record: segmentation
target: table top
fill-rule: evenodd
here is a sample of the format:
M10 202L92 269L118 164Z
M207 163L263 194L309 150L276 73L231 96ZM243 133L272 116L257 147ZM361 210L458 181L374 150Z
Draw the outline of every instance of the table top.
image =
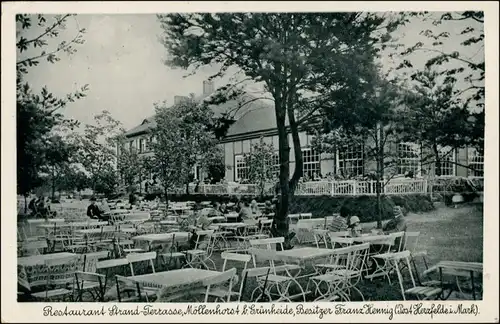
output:
M384 241L395 240L389 235L365 235L367 236L352 237L352 238L355 242L368 243L378 242L379 243Z
M289 250L281 251L277 251L276 254L284 261L304 261L324 257L329 256L335 253L335 250L331 249L322 248L306 247L296 248Z
M102 222L104 221L96 222L90 222L86 221L88 222L79 222L59 223L55 223L57 227L93 227L106 225L109 223L107 222ZM55 227L55 225L53 224L40 224L36 227L50 229Z
M63 252L59 253L54 253L50 254L36 255L24 257L20 257L17 259L18 265L27 266L41 265L45 264L45 261L48 260L76 256L76 254L67 252Z
M219 223L213 224L221 227L236 227L234 228L241 227L245 227L249 225L242 222L238 222L240 223Z
M188 268L180 269L149 274L130 277L129 278L136 281L140 282L146 285L146 286L159 288L183 285L198 282L220 274L220 272L216 271L202 269Z
M30 223L63 223L66 221L63 219L58 218L60 219L47 219L49 220L41 219L28 219L27 222Z
M131 210L125 209L113 209L115 210L111 210L108 212L102 214L105 215L114 215L123 214L127 214L131 212Z
M440 261L435 265L431 267L423 273L426 274L430 272L438 270L440 268L450 269L454 270L463 271L470 271L482 273L483 271L483 263L475 262L471 262L451 261Z
M172 240L175 234L175 238L181 238L186 239L189 237L190 233L186 232L171 232L171 233L149 234L140 235L133 237L132 236L132 240L141 241L147 241L151 243L154 242L167 242Z
M114 228L98 228L86 229L78 230L77 233L82 234L95 234L103 232L113 232L117 230L113 227Z

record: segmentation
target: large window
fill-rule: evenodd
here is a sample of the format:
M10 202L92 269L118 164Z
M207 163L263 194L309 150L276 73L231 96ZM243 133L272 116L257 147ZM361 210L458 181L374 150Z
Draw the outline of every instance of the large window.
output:
M398 143L398 155L397 174L404 175L410 172L414 175L419 174L420 166L420 148L418 144L412 143Z
M247 166L243 155L236 155L235 158L235 181L239 181L244 180L248 178L248 166Z
M450 148L441 148L440 151L440 176L455 176L455 150ZM436 168L438 167L437 162L435 166ZM438 174L437 171L436 174Z
M319 153L315 152L313 149L309 148L304 148L306 149L302 149L303 165L303 172L304 176L306 175L310 178L314 178L315 175L319 177L321 169L320 157Z
M484 156L477 151L477 150L473 148L469 148L468 151L468 165L473 169L468 169L468 175L471 177L483 177L484 175Z
M273 173L274 177L279 178L280 168L279 157L279 153L277 152L275 152L274 156L273 154L272 163Z
M361 175L363 175L364 171L363 149L363 145L355 145L351 146L345 146L339 149L338 154L338 164L337 169L339 174L345 177L351 177Z
M139 141L139 152L142 153L146 152L146 143L145 139L141 138Z

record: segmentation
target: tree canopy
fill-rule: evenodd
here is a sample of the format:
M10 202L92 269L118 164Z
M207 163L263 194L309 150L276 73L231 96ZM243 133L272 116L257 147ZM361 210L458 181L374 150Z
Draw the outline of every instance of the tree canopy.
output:
M377 14L354 12L335 13L241 13L167 14L158 16L164 33L163 42L169 54L166 64L188 69L213 64L220 66L220 71L213 78L224 75L231 66L240 69L247 79L263 85L264 91L268 92L274 102L279 141L280 187L279 229L287 232L286 217L290 197L303 173L303 164L299 131L318 118L325 102L334 102L336 110L349 109L364 92L371 81L373 60L378 52L377 46L390 39L390 34L404 18L398 16L394 21ZM287 131L291 133L295 157L295 170L290 178L290 149ZM235 86L229 85L223 89L234 93ZM287 119L290 126L288 130L284 124Z

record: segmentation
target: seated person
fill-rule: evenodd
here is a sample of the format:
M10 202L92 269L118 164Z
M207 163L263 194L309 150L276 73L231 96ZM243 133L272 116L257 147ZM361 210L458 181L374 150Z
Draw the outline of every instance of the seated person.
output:
M351 212L347 206L342 206L340 210L340 215L335 216L330 224L328 224L328 229L333 232L337 232L346 231L348 230L348 223L347 219L351 216Z
M265 206L263 211L263 215L267 215L265 216L272 214L270 213L274 213L274 209L272 205L271 200L270 202L269 200L265 202Z
M98 206L96 204L96 200L93 196L90 200L91 202L87 209L87 216L88 216L93 219L101 219L102 213Z
M109 213L110 211L111 210L106 198L102 198L101 202L101 206L100 209L102 213Z
M386 234L399 232L406 231L407 227L402 208L399 206L395 206L393 210L393 217L389 222L384 225L382 230Z
M228 214L229 212L228 208L227 210L227 205L225 203L221 203L223 204L220 204L219 208L219 212L222 214Z
M359 217L355 216L352 216L350 220L349 230L350 230L351 237L357 237L361 236L362 232L362 228L360 224L360 220Z
M250 209L253 214L259 214L261 213L257 203L256 200L252 200L250 205Z

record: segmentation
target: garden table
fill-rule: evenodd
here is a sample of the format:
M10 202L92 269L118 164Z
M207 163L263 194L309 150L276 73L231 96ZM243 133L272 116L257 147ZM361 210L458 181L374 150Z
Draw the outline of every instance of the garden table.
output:
M370 250L367 256L367 260L375 263L376 268L374 272L368 275L368 268L365 270L367 271L366 278L371 279L381 276L386 276L390 282L388 274L390 263L386 262L383 258L378 258L378 255L383 254L390 252L390 248L394 245L395 238L390 235L364 235L357 237L352 237L353 241L359 243L370 243Z
M476 300L476 294L474 284L475 284L474 275L476 273L482 274L483 270L483 264L478 262L471 262L449 261L441 261L424 272L423 275L426 275L432 272L438 271L439 272L441 287L444 291L444 286L443 273L447 272L452 274L456 276L460 276L464 277L469 276L471 281L471 285L473 297L474 300ZM441 297L444 299L448 299L444 297L444 292ZM450 293L448 297L452 294Z
M155 244L168 243L174 240L174 236L176 241L180 240L184 241L188 241L190 234L189 232L169 232L171 233L149 234L139 235L132 238L132 239L136 244L140 244L142 242L147 242L149 251L152 247Z
M20 257L17 259L17 263L18 284L23 288L30 291L32 287L38 286L46 284L47 280L48 269L45 265L45 260L52 260L61 259L73 256L77 256L78 254L66 252L56 253L30 256L26 257ZM95 273L98 255L89 255L85 258L81 254L78 263L78 269L83 270L84 266L86 271ZM85 266L84 262L85 259Z
M128 278L141 283L146 287L157 289L180 286L186 286L186 291L190 287L199 288L199 284L204 280L221 274L221 272L211 270L192 268L185 268L183 269L179 269L167 271L129 277Z

